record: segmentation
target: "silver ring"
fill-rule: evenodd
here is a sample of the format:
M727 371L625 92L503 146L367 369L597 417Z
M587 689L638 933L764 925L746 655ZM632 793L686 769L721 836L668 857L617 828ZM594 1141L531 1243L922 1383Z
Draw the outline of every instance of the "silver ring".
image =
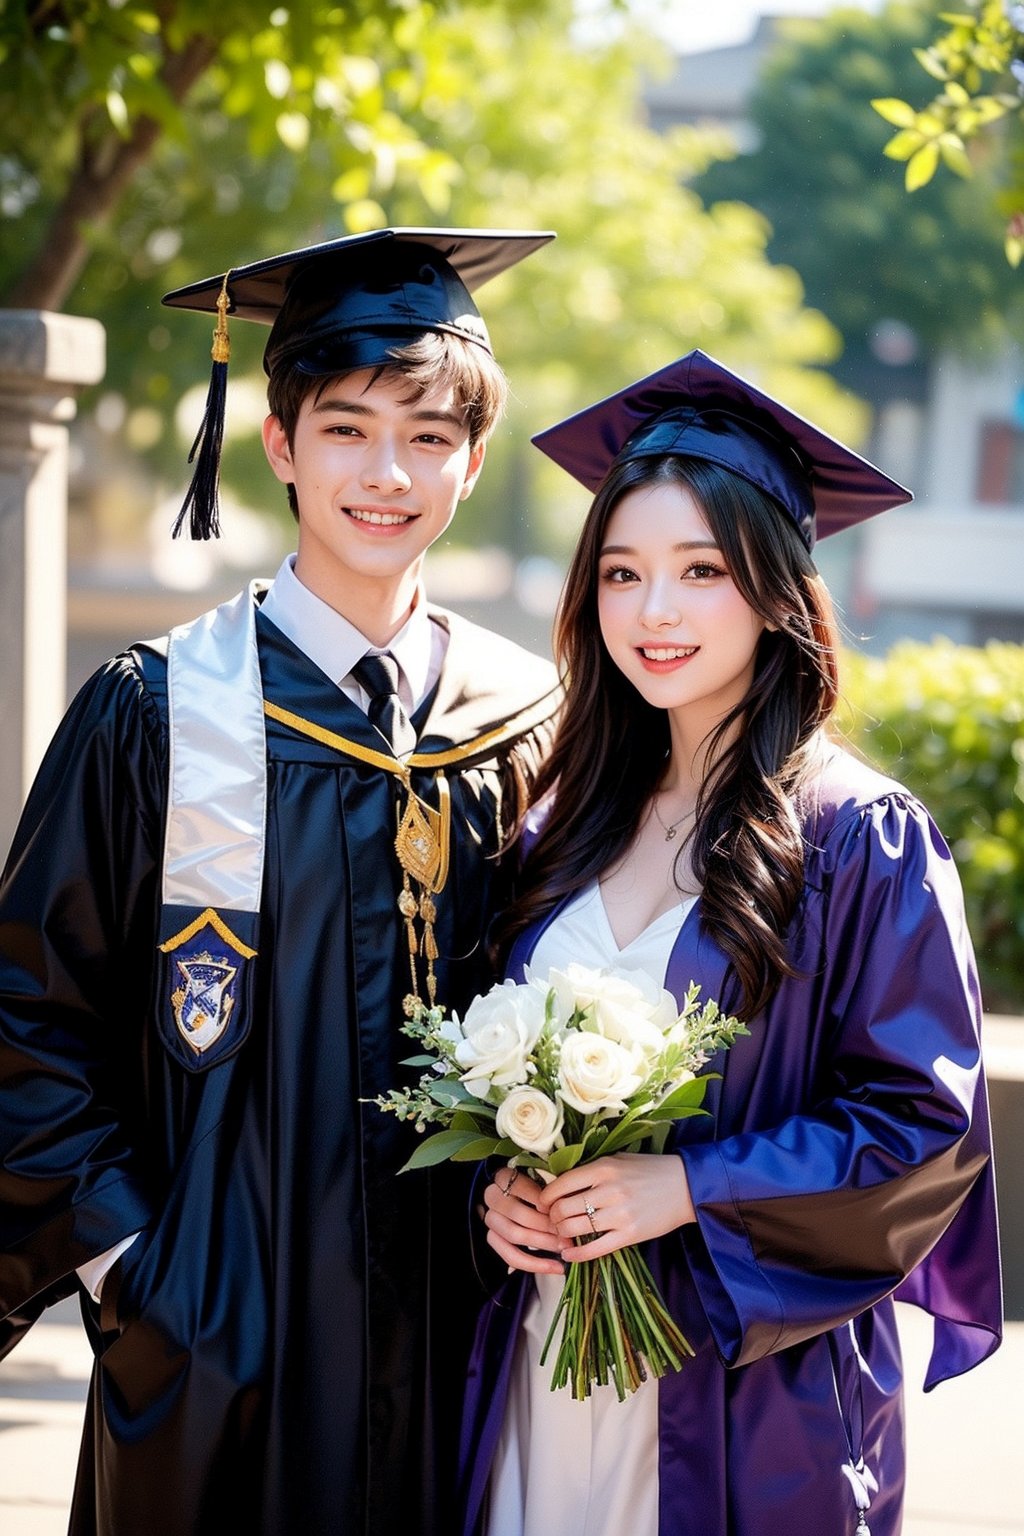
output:
M600 1235L596 1226L594 1218L597 1213L595 1208L589 1199L585 1202L584 1211L590 1223L593 1232L596 1237Z
M521 1170L517 1167L513 1167L505 1187L500 1186L502 1194L507 1197L519 1176Z

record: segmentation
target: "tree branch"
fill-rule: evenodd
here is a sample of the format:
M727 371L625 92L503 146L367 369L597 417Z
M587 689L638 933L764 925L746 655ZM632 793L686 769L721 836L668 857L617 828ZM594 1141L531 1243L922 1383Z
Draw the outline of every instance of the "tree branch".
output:
M84 232L87 225L107 222L132 179L152 153L161 132L161 125L149 116L138 117L127 138L122 139L109 127L99 130L105 113L96 106L82 116L79 126L79 150L76 168L43 236L38 250L5 299L5 307L59 310L73 288L90 254ZM167 53L159 75L171 98L179 105L216 56L220 41L203 34L191 37L180 52Z

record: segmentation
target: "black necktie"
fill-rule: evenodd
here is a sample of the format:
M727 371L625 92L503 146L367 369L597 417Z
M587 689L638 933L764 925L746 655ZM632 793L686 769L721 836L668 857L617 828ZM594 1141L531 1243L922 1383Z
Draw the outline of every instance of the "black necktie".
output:
M368 717L371 724L385 737L396 756L402 756L412 751L416 744L416 733L398 697L399 667L390 652L380 654L367 654L352 670L352 674L369 696Z

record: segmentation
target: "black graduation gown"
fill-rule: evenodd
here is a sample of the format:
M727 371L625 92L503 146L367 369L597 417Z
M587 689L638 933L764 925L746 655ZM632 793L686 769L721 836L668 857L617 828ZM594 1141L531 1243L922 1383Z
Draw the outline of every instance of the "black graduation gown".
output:
M15 841L0 900L0 1310L11 1339L46 1304L77 1288L75 1268L140 1228L142 1235L106 1277L102 1312L88 1299L82 1307L97 1352L71 1526L75 1536L196 1536L230 1527L256 1533L437 1533L451 1529L447 1493L472 1315L463 1178L455 1168L396 1177L415 1132L365 1101L402 1082L401 1000L409 989L408 948L396 905L401 877L393 851L396 779L340 748L334 735L371 749L381 743L360 711L266 619L257 619L267 721L268 832L258 949L224 1049L192 1063L161 1027L167 966L155 962L167 769L166 662L161 645L143 646L112 661L76 699L45 760ZM451 615L450 646L417 751L442 754L451 791L453 843L447 886L437 899L439 999L455 1008L490 981L482 937L506 878L494 851L537 762L556 701L551 665ZM423 770L413 782L433 802L433 774Z

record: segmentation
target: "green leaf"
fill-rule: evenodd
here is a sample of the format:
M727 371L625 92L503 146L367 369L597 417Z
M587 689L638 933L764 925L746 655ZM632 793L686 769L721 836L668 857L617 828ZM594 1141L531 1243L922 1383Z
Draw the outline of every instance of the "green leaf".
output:
M925 71L934 78L945 83L949 78L948 73L939 56L931 49L914 48L913 53L918 62Z
M654 1119L643 1118L630 1121L623 1121L611 1131L601 1150L602 1156L617 1152L646 1139L654 1128Z
M915 125L924 137L937 139L945 130L946 124L943 117L927 110L916 114Z
M906 129L895 135L884 147L883 154L887 157L902 161L908 159L926 142L920 132L915 129Z
M436 1102L449 1106L459 1103L477 1105L481 1103L468 1090L465 1085L456 1079L440 1079L430 1083L426 1087L426 1093Z
M455 1162L464 1162L481 1161L492 1156L501 1155L502 1142L500 1138L483 1136L468 1143L451 1154L451 1160Z
M973 168L970 160L962 144L959 140L953 143L946 142L946 135L940 143L940 152L943 163L956 174L966 179L970 179L973 174Z
M576 1166L581 1160L583 1153L583 1146L579 1142L556 1149L547 1159L547 1165L551 1172L557 1176Z
M915 111L908 103L896 98L878 98L871 101L872 108L888 122L900 128L909 128L915 124L917 115Z
M119 91L111 89L106 93L106 105L107 113L112 125L123 138L127 136L129 124L129 114L124 98Z
M658 1121L680 1117L700 1106L705 1098L709 1081L714 1080L715 1074L705 1074L681 1085L655 1109L649 1112L648 1118Z
M1016 100L1001 98L994 96L988 96L973 99L970 110L975 116L978 124L983 126L1002 118L1010 107L1020 107L1020 102Z
M159 35L161 25L159 17L151 12L135 9L125 13L127 19L142 32L154 36Z
M480 1121L485 1118L494 1119L496 1111L492 1111L487 1118L484 1111L461 1109L456 1111L451 1120L451 1129L458 1131L473 1131L479 1133L480 1130L486 1128L481 1126Z
M935 142L924 145L908 162L905 179L907 191L916 190L930 181L937 167L939 158L939 148Z
M300 112L281 113L276 120L276 130L283 145L293 153L301 153L308 147L310 133L310 124L308 118Z
M436 1133L426 1138L399 1171L404 1172L419 1168L434 1166L452 1158L456 1152L479 1139L476 1128L472 1131L458 1131L451 1129Z

